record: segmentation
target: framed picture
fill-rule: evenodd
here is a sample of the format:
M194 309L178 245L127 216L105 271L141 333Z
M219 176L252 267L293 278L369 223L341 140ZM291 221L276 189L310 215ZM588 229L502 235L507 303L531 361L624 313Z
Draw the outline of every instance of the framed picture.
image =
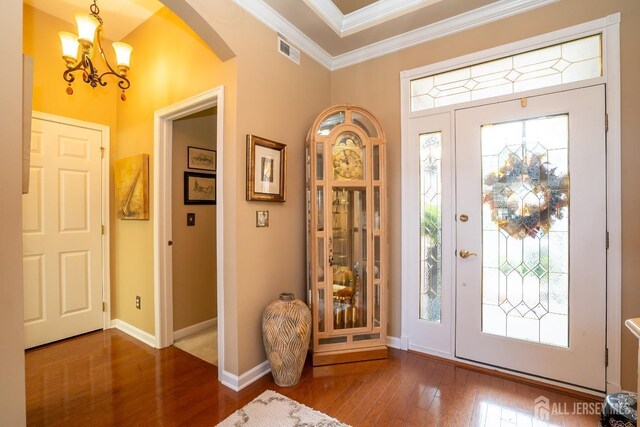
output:
M123 220L149 220L149 171L148 173L149 157L146 153L119 159L115 161L114 170L116 217Z
M266 201L285 202L286 153L286 145L259 137L252 135L247 135L247 187L246 200L253 201Z
M269 227L269 211L256 211L256 227Z
M216 204L216 177L214 174L210 174L191 172L184 172L184 204Z
M212 171L216 171L216 151L212 150L189 146L188 147L188 163L187 167L190 169L195 169Z

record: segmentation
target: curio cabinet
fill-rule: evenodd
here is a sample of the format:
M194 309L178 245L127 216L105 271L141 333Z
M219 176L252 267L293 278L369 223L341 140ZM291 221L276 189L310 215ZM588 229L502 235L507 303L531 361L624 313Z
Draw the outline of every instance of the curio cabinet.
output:
M312 349L314 365L318 365L383 358L387 356L386 337L387 257L385 145L384 132L376 118L364 109L349 105L339 105L327 109L318 116L308 134L306 149L307 241L308 297L313 319Z

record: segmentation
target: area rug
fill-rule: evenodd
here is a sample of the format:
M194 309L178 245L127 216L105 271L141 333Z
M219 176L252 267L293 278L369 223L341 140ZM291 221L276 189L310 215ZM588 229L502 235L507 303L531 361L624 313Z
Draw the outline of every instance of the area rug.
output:
M182 338L174 342L174 346L175 346L209 363L217 366L217 327L213 327Z
M271 426L284 427L293 426L342 427L348 427L347 425L318 411L312 409L306 406L268 389L252 401L221 422L218 426L226 427L233 426Z

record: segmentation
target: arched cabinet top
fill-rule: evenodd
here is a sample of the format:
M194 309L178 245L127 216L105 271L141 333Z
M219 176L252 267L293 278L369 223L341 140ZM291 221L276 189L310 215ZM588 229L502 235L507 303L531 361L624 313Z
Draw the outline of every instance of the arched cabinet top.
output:
M350 127L357 132L371 140L376 140L381 143L386 142L384 132L379 122L372 113L363 108L347 104L343 104L330 107L319 114L309 132L308 141L320 142L326 140L333 130L339 127L343 130Z

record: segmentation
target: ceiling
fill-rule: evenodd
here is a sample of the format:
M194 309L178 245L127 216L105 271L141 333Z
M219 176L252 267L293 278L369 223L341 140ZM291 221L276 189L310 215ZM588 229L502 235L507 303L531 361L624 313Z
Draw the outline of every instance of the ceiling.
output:
M232 0L278 33L290 43L324 66L332 70L344 67L430 40L530 10L560 0ZM98 4L104 23L104 34L107 39L120 40L163 6L158 0L100 0ZM77 11L87 11L92 0L23 0L28 4L66 21L72 22Z
M100 12L100 17L104 20L103 33L104 37L113 41L119 41L164 6L158 0L102 0L97 2ZM74 14L80 12L89 13L89 7L93 0L24 0L24 3L34 7L65 21L75 24Z

